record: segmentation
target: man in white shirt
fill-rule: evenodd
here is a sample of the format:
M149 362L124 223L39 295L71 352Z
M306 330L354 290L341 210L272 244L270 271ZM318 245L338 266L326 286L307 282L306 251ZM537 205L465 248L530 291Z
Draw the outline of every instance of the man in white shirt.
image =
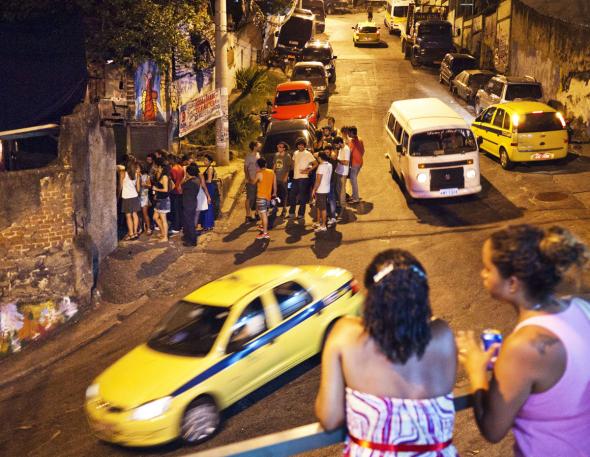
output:
M318 226L315 230L316 233L327 231L327 210L328 196L330 192L330 183L332 172L332 165L329 163L327 154L323 151L318 154L319 164L317 168L315 183L312 192L312 199L316 199L316 206L318 213Z
M336 168L337 179L336 180L336 188L337 200L339 203L341 210L340 215L343 215L346 199L346 182L349 172L349 167L351 152L349 146L344 141L342 137L336 137L333 143L338 150L338 164Z
M291 205L289 209L289 218L295 217L295 212L297 204L299 204L297 219L303 220L305 216L305 210L309 197L310 186L309 183L309 173L318 165L312 153L306 147L308 142L303 138L296 139L296 149L293 155L293 168L294 176L291 191L292 198Z

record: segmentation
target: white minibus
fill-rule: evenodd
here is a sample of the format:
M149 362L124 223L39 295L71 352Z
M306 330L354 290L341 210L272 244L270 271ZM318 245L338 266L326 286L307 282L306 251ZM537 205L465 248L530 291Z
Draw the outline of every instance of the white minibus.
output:
M411 2L411 0L387 0L384 23L388 29L390 34L394 34L395 33L400 34L402 29L405 29L407 20L408 6Z
M412 198L443 198L477 193L481 191L478 147L468 124L457 112L437 98L424 98L394 101L388 111L385 122L386 133L393 145L386 154L392 174L396 172L400 183Z

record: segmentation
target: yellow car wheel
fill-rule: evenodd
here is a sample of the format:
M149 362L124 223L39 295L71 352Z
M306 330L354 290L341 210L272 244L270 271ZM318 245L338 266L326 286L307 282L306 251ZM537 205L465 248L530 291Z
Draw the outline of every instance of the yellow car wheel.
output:
M220 423L220 416L219 411L215 403L211 398L205 397L199 397L189 405L182 419L181 434L184 441L190 444L194 444L202 442L208 439L218 430Z
M513 167L513 163L510 159L506 150L502 147L501 147L499 151L500 158L500 162L503 169L508 170L512 169Z

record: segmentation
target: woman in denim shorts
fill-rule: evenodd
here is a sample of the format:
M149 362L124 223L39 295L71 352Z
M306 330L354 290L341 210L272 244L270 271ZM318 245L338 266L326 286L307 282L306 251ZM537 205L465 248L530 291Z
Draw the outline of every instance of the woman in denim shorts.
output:
M153 185L153 190L155 194L155 201L154 220L160 230L160 238L164 241L168 241L168 228L167 213L169 213L171 209L171 203L169 193L170 186L169 167L164 163L162 159L157 159L155 162L155 179Z

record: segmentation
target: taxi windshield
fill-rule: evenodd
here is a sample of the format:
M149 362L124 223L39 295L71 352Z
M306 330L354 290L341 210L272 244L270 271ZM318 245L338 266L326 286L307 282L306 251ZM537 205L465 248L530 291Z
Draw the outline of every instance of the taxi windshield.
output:
M202 357L209 353L222 328L229 313L229 308L197 304L185 301L180 301L174 305L167 315L154 331L148 341L148 346L153 349L162 352L180 355Z
M468 129L446 129L426 132L413 135L410 142L410 155L415 156L432 156L464 153L476 150L475 141L472 132Z

